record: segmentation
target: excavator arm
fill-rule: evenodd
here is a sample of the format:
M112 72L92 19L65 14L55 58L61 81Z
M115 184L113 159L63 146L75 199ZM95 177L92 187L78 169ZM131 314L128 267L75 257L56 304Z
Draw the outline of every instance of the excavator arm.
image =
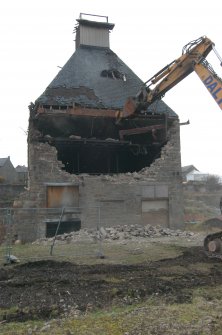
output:
M211 66L206 60L207 59L203 59L200 63L194 64L194 69L196 73L199 77L213 98L217 103L219 106L221 110L222 108L222 80L215 72Z
M120 118L132 117L146 111L148 106L158 99L160 99L163 95L191 73L191 72L195 71L213 98L222 110L222 79L219 77L205 58L209 53L213 49L220 61L222 67L222 59L216 51L214 47L214 43L206 37L202 37L199 39L191 42L183 48L182 56L166 66L146 82L136 96L127 100L123 111L120 115ZM207 256L222 259L222 231L221 231L207 235L204 240L204 249ZM120 131L120 138L122 139L125 135L142 133L155 129L161 129L162 125L158 125L154 126ZM154 88L150 87L155 84Z
M130 97L126 102L123 111L120 116L120 117L124 118L137 115L142 111L148 109L146 108L156 100L162 98L164 94L176 85L191 73L195 70L200 77L202 81L206 80L205 74L210 70L205 67L203 61L210 52L214 47L214 43L210 39L206 37L200 37L200 38L185 45L183 49L182 54L179 58L175 60L165 67L147 81L142 88L135 97ZM217 93L219 98L219 93L222 93L222 92L218 91ZM155 88L151 88L152 85L155 85ZM216 100L220 101L220 98L216 99Z

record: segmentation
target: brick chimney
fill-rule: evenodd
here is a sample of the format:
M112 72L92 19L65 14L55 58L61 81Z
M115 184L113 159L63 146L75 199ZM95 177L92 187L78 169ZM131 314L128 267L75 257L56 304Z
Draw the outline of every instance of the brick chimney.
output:
M78 23L76 27L76 49L80 46L85 45L89 46L106 47L110 48L109 38L109 34L110 30L112 30L114 26L114 24L108 22L108 17L106 16L94 15L90 14L80 13L80 18L76 20ZM98 18L95 22L94 18Z

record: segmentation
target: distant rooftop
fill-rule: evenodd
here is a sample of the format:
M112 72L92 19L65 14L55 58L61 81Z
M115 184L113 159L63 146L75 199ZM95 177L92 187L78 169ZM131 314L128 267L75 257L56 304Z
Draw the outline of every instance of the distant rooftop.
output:
M4 166L7 160L11 158L9 156L5 158L0 158L0 167Z
M15 168L17 170L15 171L19 173L23 172L27 172L28 170L28 168L26 166L22 165L23 166L19 165Z

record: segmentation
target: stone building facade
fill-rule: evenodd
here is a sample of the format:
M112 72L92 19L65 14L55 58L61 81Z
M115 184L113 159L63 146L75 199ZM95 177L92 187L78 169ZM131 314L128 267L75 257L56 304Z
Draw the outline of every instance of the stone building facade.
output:
M30 107L28 149L29 186L16 203L16 233L21 240L28 241L49 235L50 228L54 233L58 224L58 213L63 209L60 223L64 231L88 226L95 228L98 224L98 216L93 214L92 208L99 208L99 224L104 227L131 224L147 224L160 225L172 228L182 227L182 186L180 148L180 136L178 116L160 99L142 113L129 118L118 118L128 97L136 95L143 83L134 73L109 47L109 35L114 26L105 17L105 23L79 17L76 29L76 51L39 98ZM45 207L49 211L41 212Z
M0 158L0 172L1 182L4 183L10 183L12 184L17 182L17 174L15 169L10 159L10 156L9 156L5 158Z

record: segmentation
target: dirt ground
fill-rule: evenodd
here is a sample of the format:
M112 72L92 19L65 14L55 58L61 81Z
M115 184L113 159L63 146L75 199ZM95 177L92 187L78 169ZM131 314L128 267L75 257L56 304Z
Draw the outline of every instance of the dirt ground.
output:
M161 297L167 303L188 303L192 301L193 289L200 287L222 285L222 271L221 260L207 258L202 247L195 246L184 249L183 254L175 258L164 259L135 265L121 265L105 264L87 265L80 265L67 262L61 262L50 260L29 262L12 266L0 267L0 309L8 311L2 318L3 322L20 321L55 318L69 313L74 310L79 313L107 308L113 306L123 306L144 301L153 295Z

